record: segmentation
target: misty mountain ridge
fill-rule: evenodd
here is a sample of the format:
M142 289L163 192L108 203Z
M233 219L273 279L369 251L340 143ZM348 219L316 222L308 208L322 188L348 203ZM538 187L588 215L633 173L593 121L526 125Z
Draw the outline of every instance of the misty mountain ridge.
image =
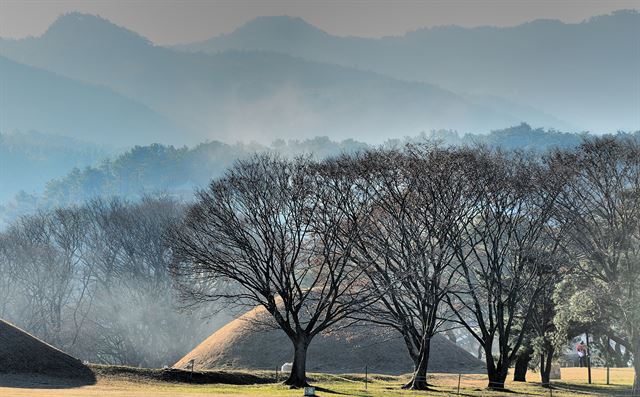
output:
M333 36L297 18L283 17L262 17L249 22L231 33L200 42L174 47L183 50L213 53L232 49L273 51L302 57L311 60L370 70L404 80L434 83L458 93L499 96L522 105L528 105L554 115L581 129L603 132L613 132L618 129L634 130L640 127L640 94L637 89L640 82L640 13L633 10L622 10L609 15L597 16L578 23L566 23L556 20L537 20L512 27L484 27L469 28L446 26L419 29L398 37L366 38Z
M17 40L0 40L0 54L21 63L49 70L74 80L109 87L121 95L145 105L174 124L173 132L183 143L192 144L209 139L217 139L229 142L254 140L265 143L277 138L301 138L325 135L337 139L348 137L373 142L433 129L454 129L464 132L483 132L526 121L537 126L572 129L557 118L534 109L514 106L520 110L513 114L492 103L466 98L432 84L404 81L373 72L307 60L295 56L268 51L230 50L214 54L192 53L156 46L141 36L95 16L73 13L60 18L40 37ZM310 36L325 36L321 31L313 31ZM129 128L125 133L134 136L138 132ZM306 25L301 19L293 24Z
M96 15L86 14L78 12L73 12L62 15L53 22L46 31L43 36L47 37L52 40L68 40L75 44L82 43L83 38L88 44L93 44L93 38L98 37L105 43L119 46L124 44L141 47L154 44L152 42L137 33L123 27L116 25L108 20ZM76 36L79 31L86 33L82 36Z
M10 132L16 130L20 131L37 130L113 146L129 146L133 144L142 144L156 141L168 143L177 141L171 122L142 104L115 92L111 89L103 86L81 82L38 68L17 63L0 55L0 108L2 116L0 120L0 131Z

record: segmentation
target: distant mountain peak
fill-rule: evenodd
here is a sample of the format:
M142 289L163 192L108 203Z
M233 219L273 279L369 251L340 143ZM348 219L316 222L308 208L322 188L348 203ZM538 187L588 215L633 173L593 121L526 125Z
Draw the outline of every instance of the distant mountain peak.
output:
M318 28L299 17L293 17L286 15L278 16L260 16L250 21L233 31L230 35L253 35L257 34L266 35L272 37L281 37L287 39L291 39L292 34L296 36L301 35L307 36L312 35L320 35L325 36L329 34Z
M121 41L136 42L147 45L152 44L149 40L134 32L123 27L119 26L104 18L98 15L88 14L77 12L71 12L62 15L55 20L49 27L43 36L44 38L75 41L84 40Z

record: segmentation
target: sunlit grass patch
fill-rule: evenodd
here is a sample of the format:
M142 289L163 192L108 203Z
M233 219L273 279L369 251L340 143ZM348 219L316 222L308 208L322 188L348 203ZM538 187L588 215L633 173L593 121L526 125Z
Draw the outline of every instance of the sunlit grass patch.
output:
M49 388L46 384L28 385L24 384L18 387L3 387L0 381L0 395L22 397L148 397L152 396L191 397L219 397L223 396L250 397L258 396L301 397L303 393L300 389L292 389L280 383L253 384L245 385L215 384L193 384L158 380L153 378L158 370L132 369L120 375L116 366L109 371L98 372L98 381L96 385L76 387L52 384ZM508 391L504 392L488 391L486 374L478 374L429 374L429 382L432 386L430 391L401 390L401 386L409 380L409 375L395 376L372 374L366 375L367 383L365 387L365 374L328 374L310 373L311 382L317 389L317 395L321 397L335 396L379 397L408 396L442 397L458 395L458 380L460 380L460 395L465 397L550 396L550 391L539 384L539 374L530 371L527 376L529 383L511 382L511 373L506 384ZM619 368L611 369L610 374L612 385L606 385L606 370L602 368L592 368L592 385L587 385L585 368L562 368L562 380L554 381L553 397L572 397L620 395L630 388L633 378L633 370L629 368ZM264 378L271 376L269 371L230 371L228 376L248 374ZM145 372L151 375L145 377Z

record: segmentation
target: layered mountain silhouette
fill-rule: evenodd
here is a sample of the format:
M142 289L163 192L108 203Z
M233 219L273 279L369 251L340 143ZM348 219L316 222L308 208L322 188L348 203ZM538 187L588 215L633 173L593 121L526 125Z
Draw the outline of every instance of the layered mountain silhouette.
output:
M302 59L303 54L285 54L272 48L230 49L210 54L186 52L157 46L137 34L95 16L73 13L59 18L42 36L20 40L0 40L0 54L17 62L44 69L86 84L105 86L165 117L177 126L175 130L183 143L194 143L206 139L271 141L276 138L309 137L324 135L334 138L348 137L374 142L393 137L401 137L432 129L447 128L467 132L482 132L527 121L536 126L565 127L559 120L535 109L519 106L503 107L480 96L463 96L429 83L408 81L345 65L335 65L324 61ZM22 116L17 112L3 128L22 127L37 119L39 113ZM302 21L283 18L286 24L275 28L271 37L289 36L288 24L292 22L305 30L309 27ZM298 38L314 43L328 35L316 29ZM123 126L120 133L146 137L146 130L139 132L135 127ZM247 36L259 34L261 27L244 27ZM40 107L44 126L52 117L44 107ZM77 92L76 99L69 99L69 104L85 102L83 93ZM255 21L270 25L273 20L267 18ZM25 91L36 89L24 81ZM96 126L97 136L106 128ZM47 132L58 132L47 128L37 128ZM18 108L17 102L6 107ZM8 113L3 104L2 113ZM17 82L14 89L21 90Z
M76 81L45 70L21 64L0 56L0 131L7 132L17 130L23 131L38 130L115 146L121 146L154 142L175 142L177 138L169 120L153 111L144 105L115 92L108 88Z
M578 24L568 24L555 20L538 20L518 26L505 28L489 27L467 28L448 26L417 30L398 37L375 39L332 36L300 19L282 16L257 18L231 33L200 42L176 47L182 50L212 52L235 50L267 50L301 57L311 60L370 70L404 80L434 83L456 92L497 96L543 110L581 128L596 131L610 131L640 128L640 27L640 14L636 11L619 11L609 15L595 17Z

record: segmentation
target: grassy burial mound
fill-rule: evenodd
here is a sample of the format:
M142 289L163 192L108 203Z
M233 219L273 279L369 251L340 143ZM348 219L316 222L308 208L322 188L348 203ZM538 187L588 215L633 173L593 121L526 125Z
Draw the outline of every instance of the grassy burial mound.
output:
M50 345L5 321L0 320L0 373L36 375L65 378L84 383L95 383L95 377L92 371L79 360Z
M196 369L274 369L286 362L291 362L293 355L293 347L285 333L278 329L265 327L260 319L264 319L267 315L263 308L256 308L229 323L209 337L175 364L173 368L186 368L190 366L189 361L193 359ZM366 365L370 373L391 374L401 374L413 371L413 364L401 337L387 330L366 324L354 326L329 334L316 336L310 344L308 355L307 370L314 372L337 373L364 373ZM432 341L429 371L433 372L466 373L477 373L484 371L484 364L467 352L444 337L438 336Z

